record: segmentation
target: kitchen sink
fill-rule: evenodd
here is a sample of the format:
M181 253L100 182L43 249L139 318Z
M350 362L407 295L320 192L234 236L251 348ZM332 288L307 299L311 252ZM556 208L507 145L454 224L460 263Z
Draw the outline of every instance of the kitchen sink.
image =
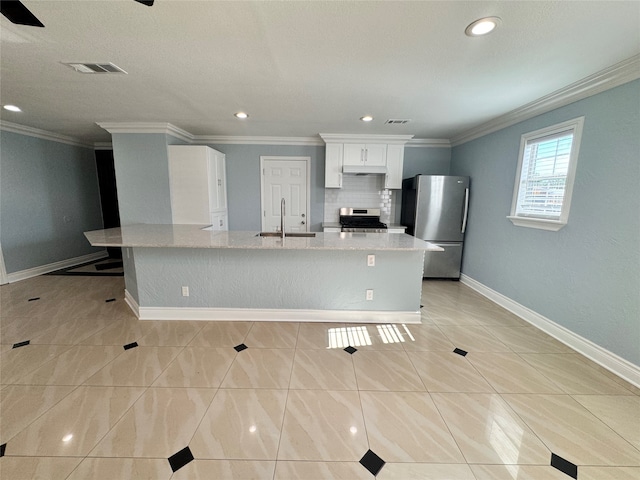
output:
M316 233L310 232L285 232L285 237L302 238L312 238L316 237ZM261 232L255 236L266 237L280 237L282 236L280 232Z

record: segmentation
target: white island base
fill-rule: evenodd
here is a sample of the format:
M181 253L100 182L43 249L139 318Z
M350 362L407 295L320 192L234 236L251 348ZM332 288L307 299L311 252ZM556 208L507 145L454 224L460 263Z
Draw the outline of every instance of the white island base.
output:
M256 237L256 232L221 232L201 231L202 226L178 225L136 225L127 227L85 233L93 246L122 246L124 250L126 301L141 320L300 321L310 322L373 323L420 323L420 302L422 287L422 261L425 250L440 249L405 234L360 234L318 233L315 238L285 238L284 245L281 238ZM368 255L375 255L375 266L369 266Z

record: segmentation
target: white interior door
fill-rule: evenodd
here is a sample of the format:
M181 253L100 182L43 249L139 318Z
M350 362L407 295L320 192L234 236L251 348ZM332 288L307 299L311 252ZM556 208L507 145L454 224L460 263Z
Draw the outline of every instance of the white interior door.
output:
M279 231L281 223L281 199L285 199L285 232L308 232L309 200L309 157L261 157L262 180L261 184L262 198L262 231Z

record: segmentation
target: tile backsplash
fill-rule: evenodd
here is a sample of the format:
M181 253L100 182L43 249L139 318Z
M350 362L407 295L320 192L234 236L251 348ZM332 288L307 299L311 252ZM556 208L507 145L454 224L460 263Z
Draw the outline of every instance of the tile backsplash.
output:
M343 175L342 189L325 188L324 217L324 222L339 222L339 209L343 207L366 208L381 208L381 221L388 224L397 223L395 217L395 203L398 193L384 187L384 175Z

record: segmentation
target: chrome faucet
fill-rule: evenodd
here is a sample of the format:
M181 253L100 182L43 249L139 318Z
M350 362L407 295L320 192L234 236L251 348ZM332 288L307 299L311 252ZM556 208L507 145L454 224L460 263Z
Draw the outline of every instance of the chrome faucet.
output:
M280 228L282 240L284 241L285 235L285 198L281 198L281 221Z

